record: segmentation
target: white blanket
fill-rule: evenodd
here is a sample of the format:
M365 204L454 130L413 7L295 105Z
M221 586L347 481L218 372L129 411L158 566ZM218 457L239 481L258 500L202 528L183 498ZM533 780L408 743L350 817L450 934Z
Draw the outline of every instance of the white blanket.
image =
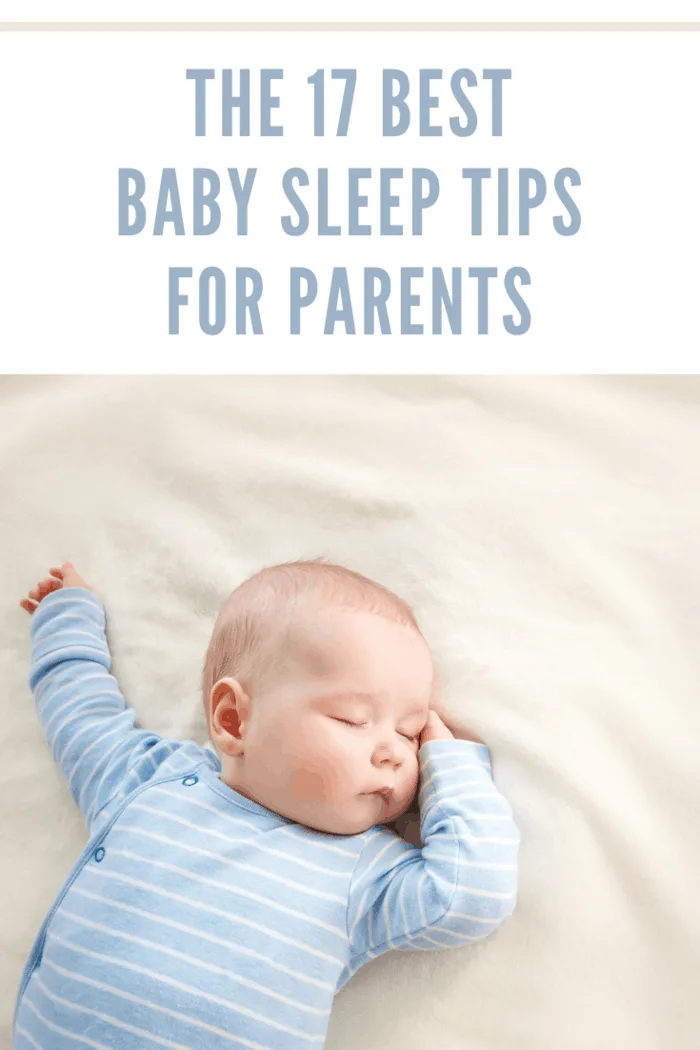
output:
M522 833L520 897L515 916L488 941L450 952L393 953L364 968L336 1000L327 1050L696 1050L700 1044L700 387L699 378L169 377L7 377L0 379L0 451L3 624L2 805L0 1044L6 1048L19 974L37 929L84 842L84 827L39 732L27 683L29 616L15 604L51 566L70 558L106 603L114 671L142 723L161 733L204 739L198 675L217 606L237 583L264 564L321 554L381 580L413 603L444 680L444 705L459 724L473 726L491 746L497 782L512 803Z

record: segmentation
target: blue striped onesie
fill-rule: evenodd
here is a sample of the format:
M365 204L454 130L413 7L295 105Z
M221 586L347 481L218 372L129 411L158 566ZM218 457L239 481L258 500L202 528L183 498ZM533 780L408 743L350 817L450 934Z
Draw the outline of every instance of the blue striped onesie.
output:
M487 936L510 916L516 903L518 834L510 806L494 785L487 746L459 740L431 740L419 750L422 851L383 826L350 836L321 833L277 815L222 783L215 753L190 741L167 740L138 727L111 673L103 603L88 590L69 587L46 596L33 615L30 683L47 741L87 824L89 839L38 934L22 976L14 1018L14 1050L106 1050L168 1048L179 1050L320 1050L324 1043L334 995L363 964L389 950L434 950L460 947Z

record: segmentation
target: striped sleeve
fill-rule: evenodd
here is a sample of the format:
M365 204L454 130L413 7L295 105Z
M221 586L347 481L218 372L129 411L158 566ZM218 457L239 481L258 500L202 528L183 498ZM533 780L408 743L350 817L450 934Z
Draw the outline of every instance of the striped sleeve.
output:
M424 745L419 753L421 771L420 804L422 849L411 846L387 829L377 828L370 831L351 880L348 919L351 973L374 956L391 949L436 950L458 947L489 935L513 913L517 896L517 857L520 838L510 806L493 781L487 746L460 740L434 740Z
M43 599L32 616L31 631L32 650L29 683L36 700L38 715L53 756L92 833L100 812L128 782L130 791L153 775L161 762L180 746L179 742L162 740L158 735L136 727L136 714L126 704L114 676L110 674L111 660L105 634L105 613L101 600L90 591L80 588L64 588Z

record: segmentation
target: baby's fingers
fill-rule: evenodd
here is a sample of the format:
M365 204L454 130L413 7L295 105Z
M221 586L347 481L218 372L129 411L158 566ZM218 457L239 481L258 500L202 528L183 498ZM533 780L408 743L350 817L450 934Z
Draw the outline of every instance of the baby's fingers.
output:
M61 580L51 577L46 577L35 587L29 591L29 598L41 601L48 594L57 589L61 589L62 585Z
M446 725L434 709L430 709L428 717L428 720L421 734L420 742L420 746L432 740L441 739L454 739L452 731Z
M38 602L31 601L28 599L24 599L19 602L19 605L27 611L31 615L35 610L38 606Z

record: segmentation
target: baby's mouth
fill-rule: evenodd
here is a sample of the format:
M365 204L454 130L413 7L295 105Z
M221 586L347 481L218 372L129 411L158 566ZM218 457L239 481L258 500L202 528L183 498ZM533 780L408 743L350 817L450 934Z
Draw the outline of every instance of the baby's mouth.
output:
M393 793L391 789L380 789L380 790L364 793L366 794L376 796L381 798L385 804L389 804L391 800Z

